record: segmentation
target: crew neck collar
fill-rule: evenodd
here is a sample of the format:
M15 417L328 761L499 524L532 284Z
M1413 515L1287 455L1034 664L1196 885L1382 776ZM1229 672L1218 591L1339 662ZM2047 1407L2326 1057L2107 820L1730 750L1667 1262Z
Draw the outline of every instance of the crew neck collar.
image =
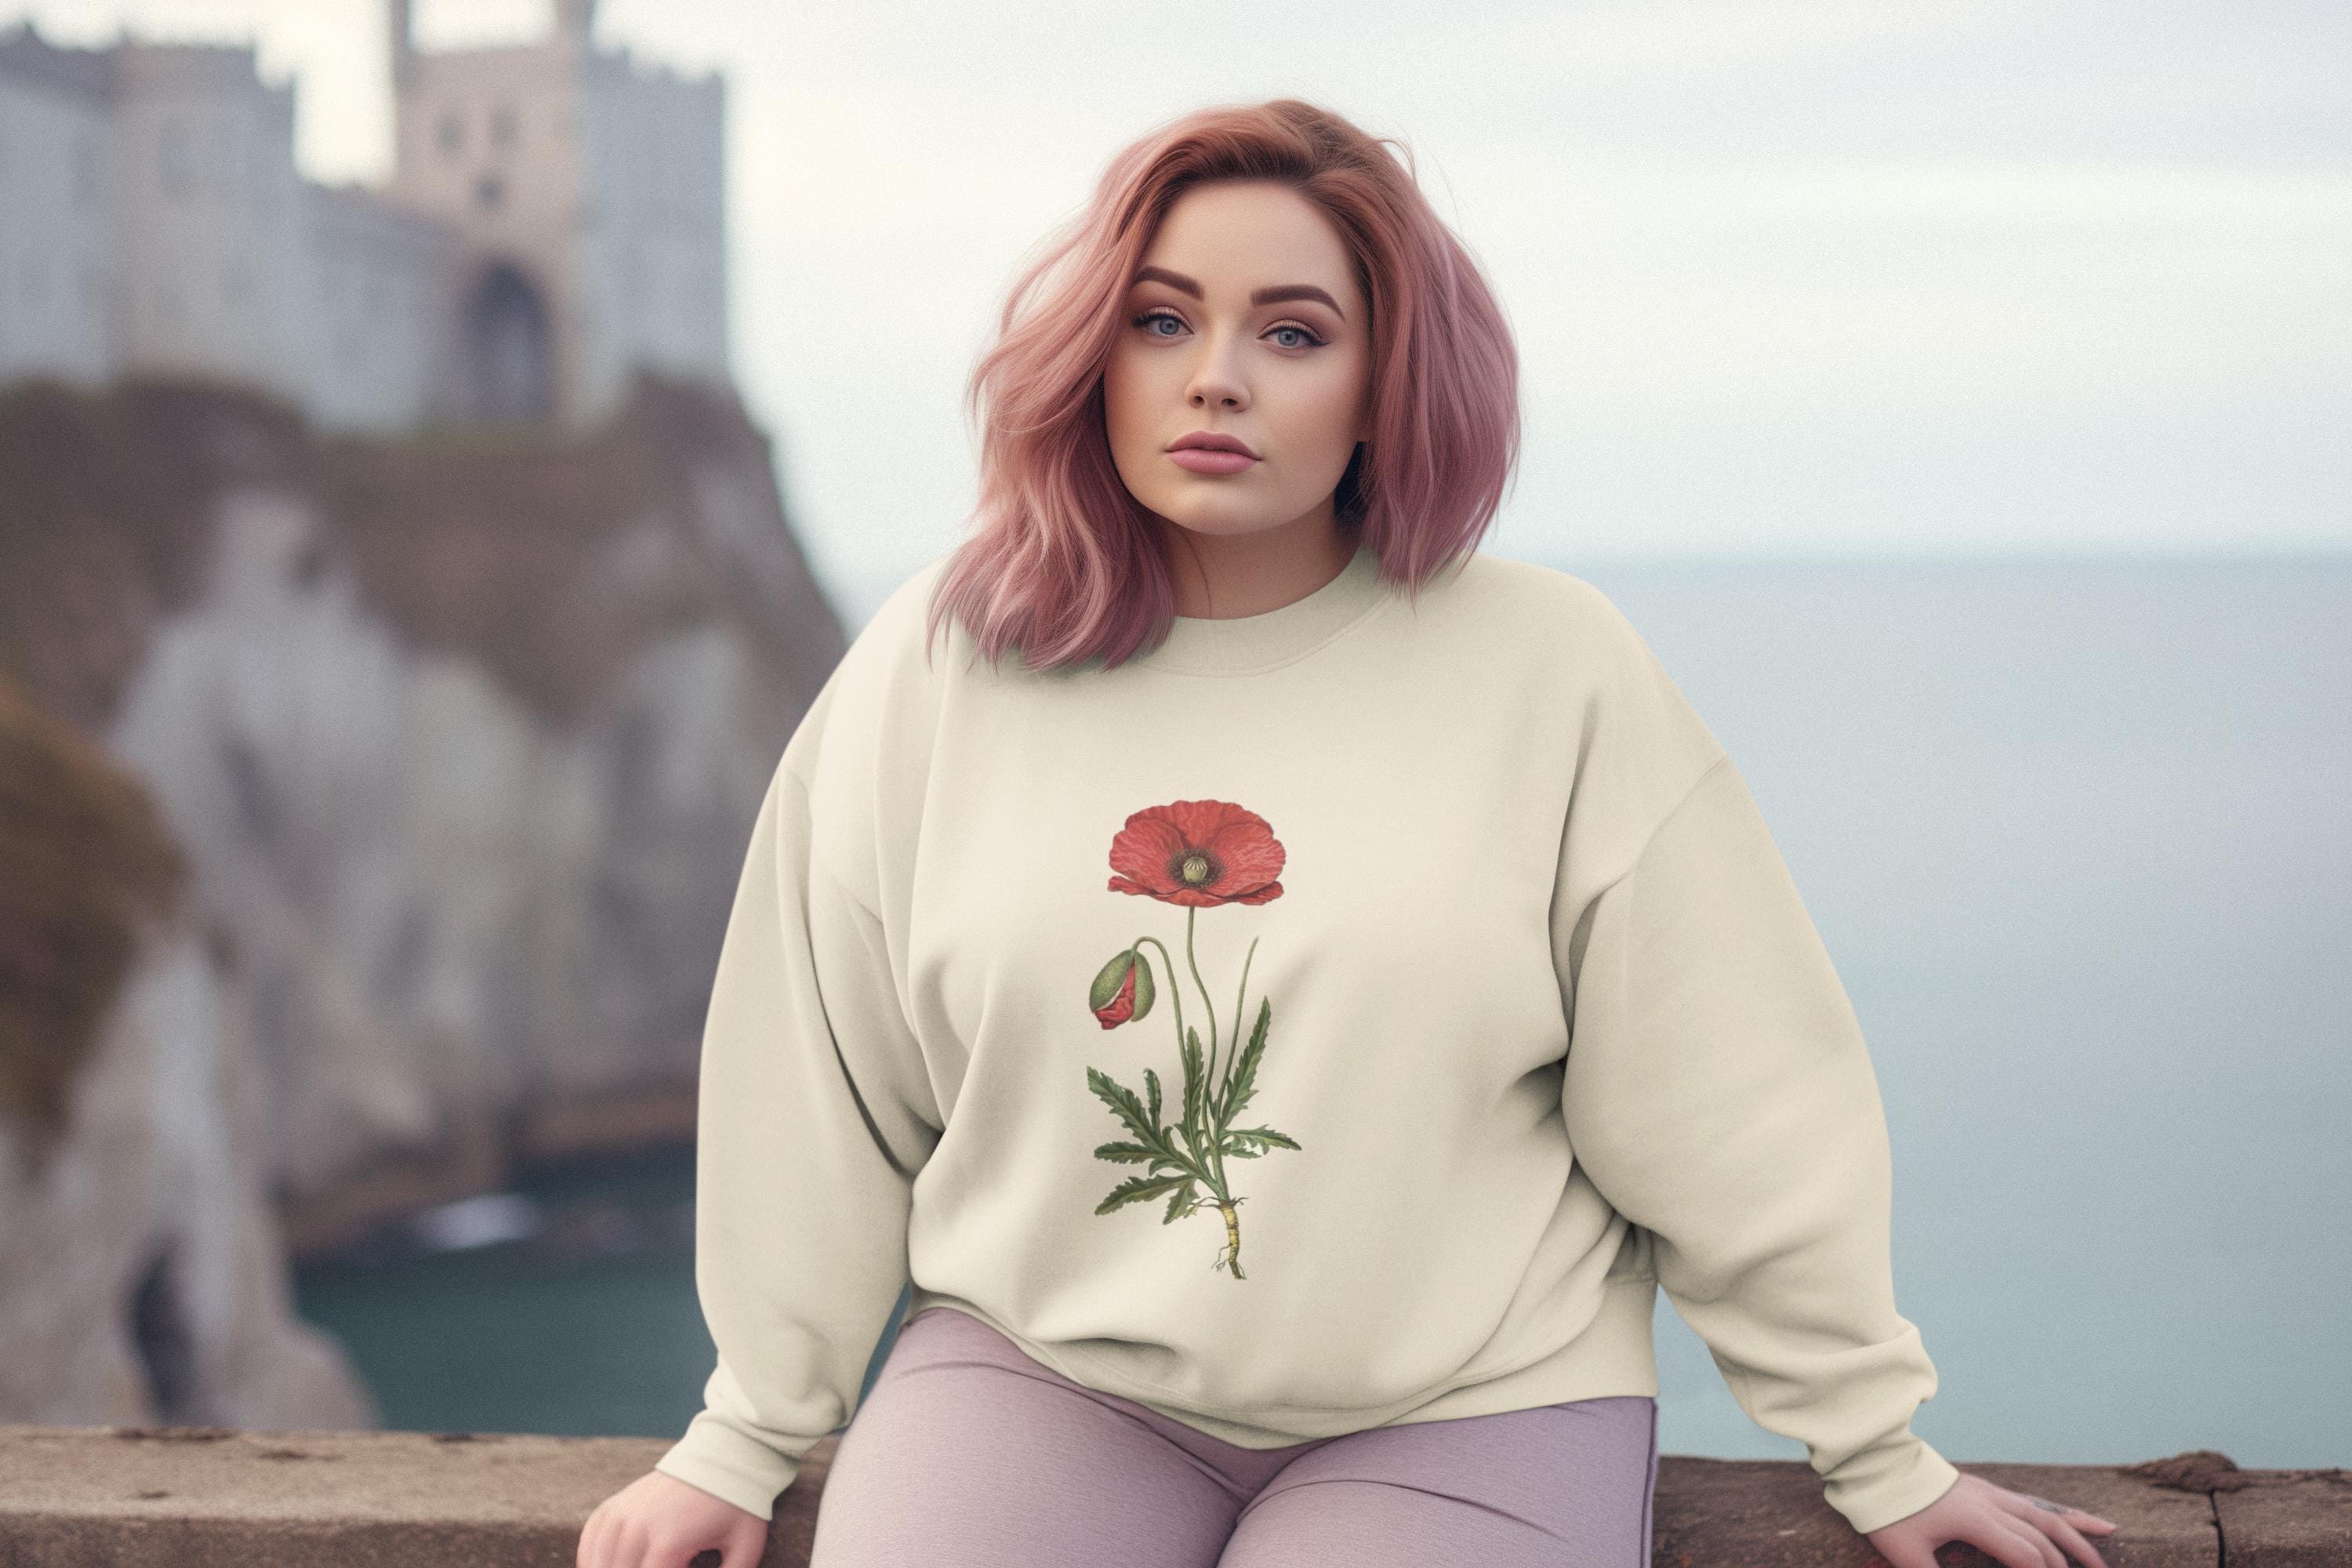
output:
M1359 620L1385 596L1386 588L1378 576L1379 555L1368 539L1360 536L1354 553L1338 576L1297 600L1256 615L1226 618L1174 616L1164 640L1128 661L1140 667L1168 672L1205 675L1239 675L1272 668L1307 654Z

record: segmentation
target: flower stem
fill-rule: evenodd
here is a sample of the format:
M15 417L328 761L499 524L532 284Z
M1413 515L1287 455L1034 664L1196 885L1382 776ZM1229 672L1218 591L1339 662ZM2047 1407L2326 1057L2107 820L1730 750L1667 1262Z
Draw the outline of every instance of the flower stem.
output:
M1245 956L1237 990L1235 1010L1235 1050L1228 1059L1226 1070L1220 1083L1216 1102L1221 1125L1225 1112L1225 1107L1231 1092L1232 1067L1238 1058L1247 1015L1245 1007L1246 980L1258 939L1254 937Z
M1200 990L1211 1031L1203 1070L1205 1080L1202 1091L1204 1103L1213 1113L1215 1105L1210 1097L1216 1080L1214 1068L1218 1050L1219 1034L1212 999L1205 983L1201 977L1194 948L1194 933L1197 922L1198 906L1187 908L1187 956L1194 982Z
M1168 977L1168 990L1172 1008L1176 1040L1181 1057L1184 1037L1181 988L1176 984L1176 968L1171 955L1158 938L1145 936L1138 938L1136 945L1139 947L1146 942L1160 950Z

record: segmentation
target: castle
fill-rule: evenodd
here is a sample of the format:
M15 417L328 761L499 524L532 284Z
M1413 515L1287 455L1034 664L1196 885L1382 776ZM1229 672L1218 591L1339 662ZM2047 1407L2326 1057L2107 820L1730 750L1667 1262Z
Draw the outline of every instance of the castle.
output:
M521 420L577 428L613 410L638 366L721 387L730 386L724 237L724 82L715 74L689 79L592 42L594 0L558 0L552 34L530 43L424 52L413 47L409 0L388 0L388 58L396 110L394 173L383 185L323 184L300 177L293 164L294 87L261 81L253 46L163 44L125 37L96 50L51 45L26 21L0 37L0 383L45 375L95 388L128 373L194 376L255 385L288 400L321 429L393 434L427 425Z

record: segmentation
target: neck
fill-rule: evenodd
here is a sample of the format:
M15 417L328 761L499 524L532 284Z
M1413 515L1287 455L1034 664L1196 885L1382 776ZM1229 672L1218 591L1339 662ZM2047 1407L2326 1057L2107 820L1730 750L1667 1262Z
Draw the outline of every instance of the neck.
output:
M1197 619L1226 619L1264 614L1300 600L1335 579L1354 556L1356 534L1342 530L1328 501L1318 512L1280 527L1236 534L1216 534L1168 524L1170 566L1177 616Z

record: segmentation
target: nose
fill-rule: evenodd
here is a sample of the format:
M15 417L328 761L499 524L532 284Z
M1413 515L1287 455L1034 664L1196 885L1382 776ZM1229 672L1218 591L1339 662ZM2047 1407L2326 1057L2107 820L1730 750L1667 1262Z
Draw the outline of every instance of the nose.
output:
M1234 366L1234 353L1229 342L1222 344L1213 335L1188 386L1188 405L1195 408L1215 407L1227 410L1245 409L1249 402L1248 391Z

